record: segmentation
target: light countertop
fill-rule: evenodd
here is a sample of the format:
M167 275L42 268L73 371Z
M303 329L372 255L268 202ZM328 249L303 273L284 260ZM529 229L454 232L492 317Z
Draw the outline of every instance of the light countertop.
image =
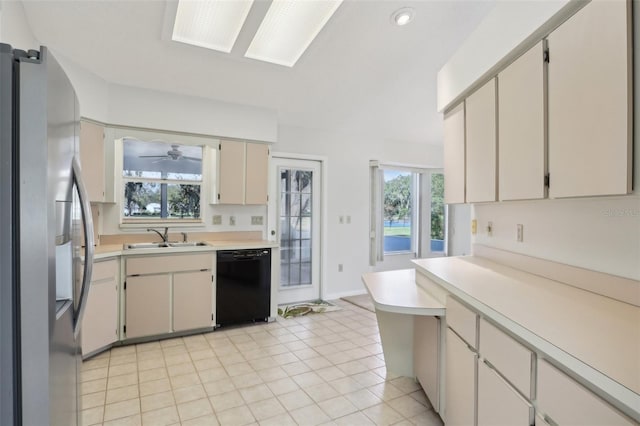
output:
M601 389L614 396L640 412L640 325L640 307L622 302L552 280L522 271L478 257L466 256L414 260L418 271L484 315L495 320L512 332L535 344L540 350L594 383ZM625 387L626 391L607 377Z
M139 249L131 250L124 250L122 244L99 245L95 247L95 260L124 255L126 256L133 255L144 255L155 254L159 255L177 253L214 251L223 250L236 250L266 248L276 248L279 246L277 242L262 240L225 240L221 241L206 241L207 246L184 247Z
M368 292L373 300L376 310L394 313L417 315L439 316L443 316L445 312L445 308L443 304L438 301L415 283L415 269L406 269L404 270L399 270L379 272L375 272L363 274L362 279Z

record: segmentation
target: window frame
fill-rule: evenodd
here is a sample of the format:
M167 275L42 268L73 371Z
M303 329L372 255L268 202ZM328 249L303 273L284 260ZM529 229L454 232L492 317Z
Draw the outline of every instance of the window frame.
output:
M150 132L135 132L132 136L128 131L125 135L115 139L115 174L117 178L114 189L117 193L119 222L121 228L137 228L147 226L154 226L169 225L173 227L190 226L205 226L204 221L207 189L208 185L206 177L208 173L209 155L209 144L204 141L194 141L184 140L190 138L180 135L158 134ZM142 143L149 141L165 143L169 146L176 143L182 145L199 146L202 150L201 180L195 180L124 176L124 140L134 140ZM199 218L181 219L177 217L155 217L145 216L137 218L124 215L125 197L125 185L130 182L155 183L161 185L196 185L200 187L199 208ZM171 142L167 136L180 142Z

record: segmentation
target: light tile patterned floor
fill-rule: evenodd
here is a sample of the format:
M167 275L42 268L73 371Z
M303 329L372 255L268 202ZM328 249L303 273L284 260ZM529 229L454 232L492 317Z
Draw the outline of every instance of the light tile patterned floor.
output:
M81 414L83 425L185 425L227 426L258 425L416 425L441 426L442 422L431 406L422 389L410 378L393 376L386 372L375 314L346 302L335 301L343 310L277 321L273 323L219 330L215 332L115 348L84 362L81 387L83 410Z

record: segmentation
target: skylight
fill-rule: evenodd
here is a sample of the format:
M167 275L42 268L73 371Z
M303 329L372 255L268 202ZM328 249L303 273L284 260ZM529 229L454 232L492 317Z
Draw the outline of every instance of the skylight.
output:
M231 1L225 0L221 1L203 0L199 1L189 0L180 0L178 4L172 37L173 40L228 53L230 53L252 5L253 0L235 0Z
M343 1L341 0L308 1L273 0L260 26L245 55L246 57L291 67L295 64Z

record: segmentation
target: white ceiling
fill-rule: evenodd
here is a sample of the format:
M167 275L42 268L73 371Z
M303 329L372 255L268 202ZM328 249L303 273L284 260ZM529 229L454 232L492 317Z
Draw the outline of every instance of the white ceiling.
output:
M119 84L197 96L241 104L276 109L280 124L309 128L346 130L380 135L385 139L411 142L440 143L442 138L442 118L436 111L436 73L492 7L493 1L466 0L416 1L378 0L345 0L325 27L293 68L285 67L248 59L243 56L269 4L269 0L256 0L232 52L227 54L170 41L171 27L176 4L174 0L116 1L27 1L23 5L36 39L108 81ZM409 5L416 10L415 19L408 25L402 28L391 24L390 17L395 10Z

